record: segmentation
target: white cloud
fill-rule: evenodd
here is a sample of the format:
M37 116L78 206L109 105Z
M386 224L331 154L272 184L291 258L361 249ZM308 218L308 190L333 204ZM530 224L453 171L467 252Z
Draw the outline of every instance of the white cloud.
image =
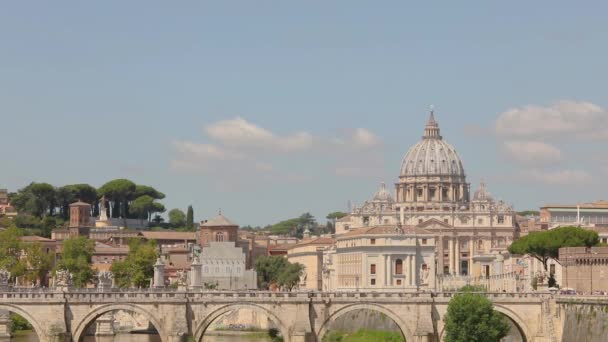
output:
M313 136L306 132L298 132L294 134L282 137L275 134L268 130L251 123L239 117L233 119L220 121L209 125L204 128L209 137L220 142L225 145L246 148L250 149L255 148L264 148L286 152L309 149L312 146Z
M316 136L304 131L288 134L280 134L251 123L241 117L225 120L209 124L204 127L205 137L211 142L174 141L172 146L174 153L171 165L174 170L183 173L204 174L212 177L221 183L228 183L234 179L249 183L261 180L283 181L292 183L311 181L311 177L303 177L302 174L321 172L325 172L330 176L369 177L381 173L384 164L378 156L378 147L383 144L378 137L365 128L341 129L335 138Z
M512 137L531 137L536 139L546 137L558 137L564 139L574 138L587 140L592 139L608 139L608 111L593 103L565 100L546 107L534 105L528 105L521 108L510 109L499 115L495 125L495 130L499 136Z
M354 129L342 129L340 134L331 141L339 147L356 148L369 148L381 145L381 141L378 137L368 130L364 128L358 128Z
M507 141L503 143L503 149L510 158L516 161L526 164L543 164L554 163L562 160L562 153L557 147L540 141Z
M592 178L590 174L583 170L556 170L546 171L535 169L523 171L521 174L522 180L534 182L538 182L551 185L576 185L590 182Z
M202 144L185 141L174 141L172 144L175 150L183 157L189 159L224 160L234 160L243 159L244 155L238 152L230 150L211 144Z

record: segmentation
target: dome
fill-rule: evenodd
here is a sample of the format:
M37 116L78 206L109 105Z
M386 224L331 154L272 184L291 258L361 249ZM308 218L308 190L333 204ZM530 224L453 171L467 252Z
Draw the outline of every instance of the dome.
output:
M434 118L434 112L431 111L430 116L425 128L425 132L422 140L410 148L404 157L402 162L400 176L416 176L441 175L465 177L465 174L462 162L454 147L443 140L440 134L439 127Z
M493 201L493 199L491 195L487 190L485 182L482 181L478 190L474 192L473 200L476 201Z
M384 182L382 182L378 191L374 194L373 199L373 201L386 202L392 203L393 199L389 191L387 190L386 185Z

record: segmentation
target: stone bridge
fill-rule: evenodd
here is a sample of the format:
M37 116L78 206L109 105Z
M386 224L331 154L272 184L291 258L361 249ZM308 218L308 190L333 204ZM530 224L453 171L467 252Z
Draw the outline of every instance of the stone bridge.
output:
M421 341L428 342L441 341L443 337L443 320L449 300L456 293L437 293L317 292L230 292L200 291L196 292L161 289L123 291L106 289L72 290L62 292L54 290L39 291L11 289L0 293L0 309L19 314L31 323L42 342L69 341L81 341L89 325L104 315L115 310L125 310L144 315L157 330L163 342L176 342L192 336L196 342L200 342L209 325L225 313L242 308L249 308L265 314L276 324L287 342L319 342L330 328L333 321L350 312L361 309L374 310L391 318L400 328L407 342ZM548 293L486 293L494 304L495 309L505 315L517 328L527 342L560 340L561 331L555 311L556 303L554 296Z

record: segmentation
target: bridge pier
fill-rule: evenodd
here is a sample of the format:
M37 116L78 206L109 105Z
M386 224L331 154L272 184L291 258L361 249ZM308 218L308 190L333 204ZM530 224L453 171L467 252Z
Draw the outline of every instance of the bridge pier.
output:
M4 310L0 310L0 342L9 342L11 338L11 330L12 322L10 318L10 314L9 311Z
M113 325L114 317L113 312L110 311L97 318L96 322L95 331L95 336L114 336L115 334Z

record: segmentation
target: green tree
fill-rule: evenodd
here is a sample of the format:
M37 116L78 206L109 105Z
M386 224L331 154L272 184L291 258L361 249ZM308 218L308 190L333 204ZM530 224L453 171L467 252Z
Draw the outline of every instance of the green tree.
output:
M272 234L285 235L289 235L297 237L302 238L304 230L308 227L312 229L315 229L317 225L316 219L309 213L304 213L298 217L282 221L270 226L270 231Z
M288 265L281 270L277 277L277 282L280 286L285 288L290 291L299 284L302 275L304 270L304 265L297 263L289 263L288 261Z
M286 258L279 256L264 256L256 258L255 267L259 280L261 288L268 289L271 284L274 283L291 291L294 287L298 285L301 277L304 270L304 266L298 263L290 263Z
M194 222L193 209L192 205L189 205L187 209L186 222L186 228L191 231L194 230L195 230Z
M49 285L46 283L47 275L52 270L53 255L45 251L40 243L36 242L25 245L24 249L26 255L27 269L24 277L30 282L37 283L41 286L45 286Z
M561 227L550 230L534 232L518 239L511 244L508 249L510 253L522 255L528 254L537 259L543 264L545 271L548 271L547 264L549 259L553 259L559 262L559 248L566 247L579 247L583 246L590 247L599 244L599 237L597 232L577 227Z
M128 202L133 196L137 188L135 184L131 181L126 179L115 179L104 184L98 191L98 196L105 196L107 200L111 202L112 211L111 215L113 218L117 218L121 217L126 218L128 217Z
M281 272L287 267L289 263L287 259L283 257L279 256L262 256L257 258L255 263L255 267L259 280L261 288L265 289L269 288L270 284L274 283L278 283L278 278Z
M165 198L165 194L161 192L150 186L142 185L136 185L135 191L134 191L133 195L133 199L146 195L158 200L163 199Z
M24 188L20 189L17 194L12 197L12 205L20 212L30 214L40 218L47 215L53 215L56 204L55 188L51 185L47 183L37 183L33 182Z
M114 273L116 285L123 288L130 287L148 287L153 276L154 272L154 264L158 256L156 241L152 240L145 243L138 239L131 239L129 242L129 252L126 258L122 261L117 261L112 264L111 271Z
M509 330L509 325L504 317L493 309L491 301L481 294L470 293L456 294L449 302L446 316L444 317L445 325L445 342L497 342L507 335Z
M21 259L21 252L23 247L20 238L22 236L22 232L17 227L10 227L4 231L0 231L0 269L4 269L10 272L13 279L22 275L25 274L27 268L25 263Z
M62 249L60 261L55 266L54 271L61 270L67 270L72 274L75 287L84 287L90 282L94 275L94 273L91 267L93 254L95 249L95 245L94 241L82 236L67 239L62 242Z
M186 214L181 210L176 208L171 210L170 210L168 214L169 218L169 222L174 228L183 227L185 227L184 226L186 222Z

